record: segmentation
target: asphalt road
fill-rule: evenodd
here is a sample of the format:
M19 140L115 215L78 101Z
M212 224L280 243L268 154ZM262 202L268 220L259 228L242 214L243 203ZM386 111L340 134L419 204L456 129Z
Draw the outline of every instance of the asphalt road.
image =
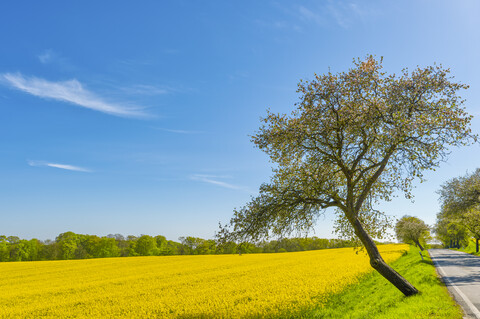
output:
M475 256L461 252L445 249L430 249L429 252L434 262L438 272L442 277L450 292L452 293L456 300L462 307L467 315L472 318L476 318L480 319L480 257Z

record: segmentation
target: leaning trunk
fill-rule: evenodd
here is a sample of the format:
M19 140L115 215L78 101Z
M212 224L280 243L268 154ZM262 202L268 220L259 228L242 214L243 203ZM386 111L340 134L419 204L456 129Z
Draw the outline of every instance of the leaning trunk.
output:
M413 241L415 242L415 243L420 249L422 251L425 249L423 247L418 240Z
M370 258L370 262L371 266L398 289L406 296L414 295L418 293L418 290L397 272L386 263L381 256L376 245L373 240L365 230L358 218L353 218L349 221L351 222L356 234L364 245Z

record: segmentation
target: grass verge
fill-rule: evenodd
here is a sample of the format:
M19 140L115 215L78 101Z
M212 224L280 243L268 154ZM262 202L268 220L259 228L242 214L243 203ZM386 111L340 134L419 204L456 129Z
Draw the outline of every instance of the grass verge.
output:
M341 293L331 296L323 307L313 310L306 311L300 314L287 314L284 318L396 318L446 318L451 319L462 318L463 314L460 307L456 304L448 293L446 287L438 277L434 266L427 252L423 252L424 260L420 257L418 248L411 246L410 251L390 265L414 285L421 292L416 296L406 297L376 271L364 276L358 284L352 286Z
M456 250L468 253L473 255L480 256L480 251L478 254L476 251L476 245L475 240L469 240L469 243L467 247L464 247L460 249L454 249Z

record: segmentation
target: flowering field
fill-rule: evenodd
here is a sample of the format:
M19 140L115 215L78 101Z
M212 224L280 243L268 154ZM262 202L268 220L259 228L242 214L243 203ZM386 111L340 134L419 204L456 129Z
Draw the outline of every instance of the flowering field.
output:
M112 258L83 260L0 263L0 318L37 318L41 317L64 318L107 318L111 317L142 318L231 318L250 316L264 317L317 306L330 294L341 291L345 286L356 282L359 275L371 271L367 256L362 252L356 255L352 248L270 254L182 256ZM383 245L378 247L388 263L396 259L405 251L409 249L407 245Z

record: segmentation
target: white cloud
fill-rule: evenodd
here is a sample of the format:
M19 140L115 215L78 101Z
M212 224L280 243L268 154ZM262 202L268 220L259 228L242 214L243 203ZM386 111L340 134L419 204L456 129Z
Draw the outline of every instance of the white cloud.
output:
M351 23L351 19L347 16L351 15L349 11L352 8L343 6L344 7L339 7L334 4L329 4L327 8L329 9L330 14L334 19L338 25L344 28L348 28Z
M0 81L6 82L11 86L19 90L41 98L52 99L70 103L87 108L109 114L124 117L145 117L148 115L137 107L132 107L106 101L102 98L84 88L78 80L74 79L66 81L54 82L35 77L26 77L19 73L5 73L0 75Z
M254 23L261 27L272 29L283 30L291 30L299 32L303 30L302 29L301 27L297 25L284 20L264 20L256 19L258 20L254 20Z
M50 50L45 50L42 54L38 55L38 58L42 64L47 64L53 61L54 57L56 56L53 51L49 49Z
M36 167L49 167L62 169L67 170L83 172L93 172L89 169L81 167L65 164L56 163L52 163L40 161L34 161L28 160L28 165Z
M176 129L172 129L157 127L152 127L153 129L158 130L159 130L172 133L183 134L199 134L203 133L203 131L187 130Z
M129 87L123 88L123 91L129 94L142 95L161 95L169 93L170 91L169 89L162 87L155 86L151 85L145 85L140 84Z
M339 1L328 0L317 4L317 5L311 8L308 8L304 6L298 6L296 12L297 16L303 21L312 22L322 26L327 25L331 20L341 27L347 29L359 20L363 22L374 16L379 15L379 12L374 8L368 5L368 3L356 1L357 0Z
M63 71L72 71L76 69L76 68L69 60L69 59L63 56L59 53L51 49L46 49L48 50L44 50L41 54L37 55L37 57L42 64L47 65L54 65Z
M225 178L226 176L205 175L201 174L196 174L191 176L191 179L219 186L225 188L240 190L244 190L244 188L243 187L227 183L220 181L216 180L219 178Z
M301 17L306 20L308 21L309 20L316 22L314 23L322 24L324 23L324 19L318 14L307 8L303 6L298 7L298 11Z

